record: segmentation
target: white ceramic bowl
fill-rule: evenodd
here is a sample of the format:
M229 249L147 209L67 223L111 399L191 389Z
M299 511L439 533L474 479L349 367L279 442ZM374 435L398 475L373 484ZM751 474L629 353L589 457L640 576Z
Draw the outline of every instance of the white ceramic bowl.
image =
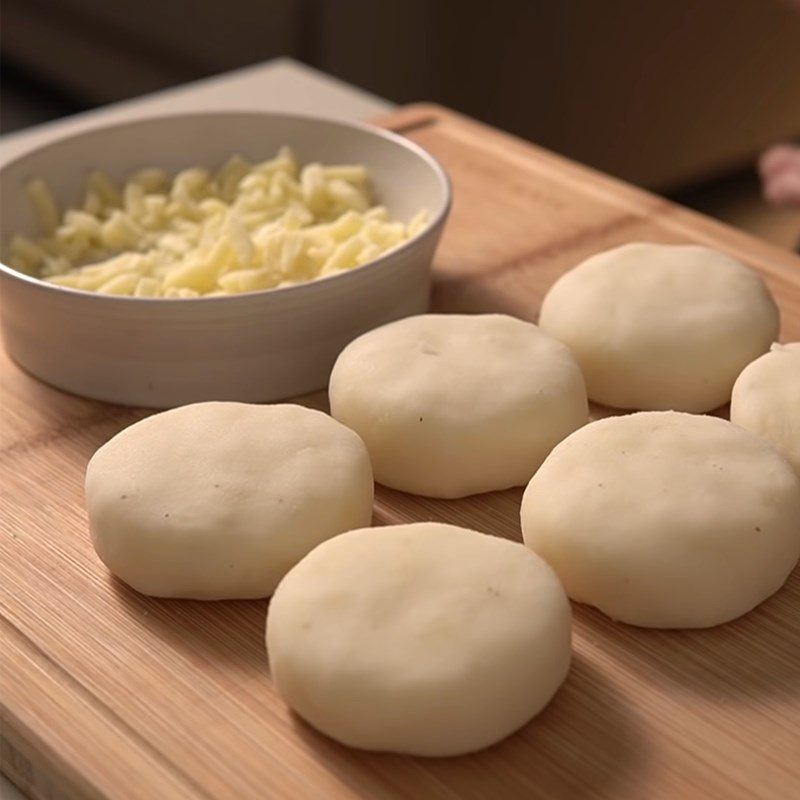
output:
M428 309L431 261L450 207L450 186L444 171L430 155L408 140L372 126L282 114L213 112L155 118L97 129L50 144L11 161L0 172L0 216L4 243L15 233L33 234L37 226L23 189L33 177L45 178L61 209L80 202L86 172L99 167L121 182L133 170L154 165L172 172L191 166L219 167L233 152L257 161L272 156L281 145L290 144L301 162L365 163L377 197L395 219L407 220L424 207L430 219L425 229L401 247L375 261L342 274L299 285L232 296L191 299L153 299L109 296L69 289L43 282L0 264L0 318L6 349L20 366L49 384L83 396L122 404L161 408L210 399L271 402L325 387L335 357L349 341L374 326Z

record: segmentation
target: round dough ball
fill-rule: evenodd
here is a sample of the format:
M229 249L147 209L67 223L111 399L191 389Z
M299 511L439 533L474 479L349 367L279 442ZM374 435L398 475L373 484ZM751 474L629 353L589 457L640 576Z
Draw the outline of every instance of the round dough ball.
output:
M640 626L664 628L701 628L723 623L746 613L780 588L800 557L800 482L787 463L766 441L722 419L672 412L645 412L593 422L558 445L531 481L522 499L521 518L525 543L552 565L572 599L594 606L616 620Z
M536 326L505 315L427 315L405 318L364 334L343 350L333 369L329 386L331 415L360 434L369 450L377 482L395 489L431 497L453 498L526 484L555 444L588 420L588 406L582 373L566 347L540 332Z
M116 576L143 594L208 600L263 597L271 594L284 574L317 544L341 532L371 524L374 485L367 450L357 435L323 413L294 405L263 406L229 402L205 402L174 409L148 417L124 430L98 450L86 468L86 493L92 539L99 557Z
M760 357L745 368L736 381L731 398L730 417L732 422L766 438L777 448L792 465L796 473L800 476L800 343L784 344L775 344L770 352Z
M583 371L590 399L616 408L705 412L729 402L734 381L744 366L767 350L778 334L778 309L759 275L728 255L701 246L634 243L595 255L562 276L550 289L543 301L539 322L540 328L569 346Z
M420 523L351 531L320 545L287 574L270 602L266 638L272 679L289 706L312 725L342 743L359 748L429 756L457 755L487 747L515 731L546 706L567 675L570 659L570 608L562 587L546 563L518 543L440 523Z

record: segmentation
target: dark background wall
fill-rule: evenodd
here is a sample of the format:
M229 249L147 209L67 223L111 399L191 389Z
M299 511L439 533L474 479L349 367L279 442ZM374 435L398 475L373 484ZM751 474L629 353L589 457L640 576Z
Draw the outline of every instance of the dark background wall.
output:
M235 0L213 3L181 0L156 3L97 0L4 0L2 8L3 101L6 107L23 96L38 98L43 118L142 94L280 55L290 55L397 102L436 100L616 175L663 190L699 183L745 166L769 142L800 134L800 5L785 0L495 0L476 3L447 0Z

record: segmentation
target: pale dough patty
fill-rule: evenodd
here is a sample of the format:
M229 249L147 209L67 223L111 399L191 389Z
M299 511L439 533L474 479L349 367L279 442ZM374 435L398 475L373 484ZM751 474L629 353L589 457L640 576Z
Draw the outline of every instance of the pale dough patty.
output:
M731 397L730 417L732 422L766 438L777 448L792 465L796 473L800 476L800 342L782 345L776 343L769 352L748 365L736 380Z
M800 480L773 447L761 438L719 418L672 412L644 412L590 423L557 446L528 485L522 501L521 518L524 542L552 565L572 599L595 606L615 620L646 627L701 628L729 621L749 611L780 588L800 557Z
M389 487L421 495L452 498L525 484L555 444L588 420L588 407L582 374L567 348L529 323L504 315L428 315L407 318L364 334L344 349L334 366L329 385L331 415L360 434L370 452L376 480Z
M759 275L730 256L702 246L634 243L594 255L562 276L549 290L542 305L539 323L542 330L568 345L583 370L590 399L609 406L628 409L706 412L729 401L734 381L744 366L767 350L778 334L778 309Z
M228 402L209 402L190 405L154 415L126 428L97 451L87 467L86 492L91 534L98 556L114 574L141 593L158 596L203 599L255 598L269 596L288 569L320 542L342 532L370 524L374 488L367 450L357 435L323 413L294 405L262 406Z
M309 723L340 742L358 748L431 756L455 755L482 749L509 735L538 713L550 700L567 675L570 661L570 608L563 589L547 563L518 543L440 523L418 523L352 531L319 545L285 576L270 603L266 635L271 677L286 702Z

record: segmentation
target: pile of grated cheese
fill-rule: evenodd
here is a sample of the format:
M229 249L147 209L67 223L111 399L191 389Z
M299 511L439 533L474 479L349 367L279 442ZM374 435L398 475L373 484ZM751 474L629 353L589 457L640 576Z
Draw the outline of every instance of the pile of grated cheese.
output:
M60 214L44 181L37 179L28 184L28 192L45 235L35 240L16 235L9 244L9 261L12 267L58 285L107 294L175 298L226 295L291 285L334 274L365 264L401 245L425 227L427 214L423 209L407 224L391 220L385 207L372 205L366 168L359 165L326 166L312 162L301 169L291 149L283 147L274 158L254 165L235 155L215 174L201 168L184 169L171 180L161 169L145 169L131 176L121 192L102 171L89 174L83 207Z

